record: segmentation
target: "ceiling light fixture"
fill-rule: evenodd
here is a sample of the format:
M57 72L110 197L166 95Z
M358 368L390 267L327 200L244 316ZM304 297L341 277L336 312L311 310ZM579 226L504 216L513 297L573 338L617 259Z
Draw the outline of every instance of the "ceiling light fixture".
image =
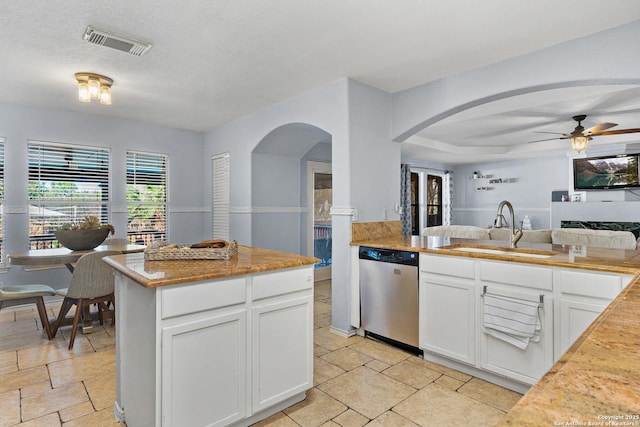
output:
M590 137L582 135L580 135L572 138L571 139L571 148L579 153L587 149Z
M113 84L113 80L105 76L93 73L83 72L74 74L78 85L78 97L81 102L90 102L95 99L99 99L101 104L110 105L112 101L111 91L111 87Z

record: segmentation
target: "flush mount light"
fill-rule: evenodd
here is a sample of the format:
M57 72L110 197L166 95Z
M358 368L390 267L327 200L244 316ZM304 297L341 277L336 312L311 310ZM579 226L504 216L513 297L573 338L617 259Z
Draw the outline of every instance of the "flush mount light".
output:
M113 84L113 80L105 76L93 73L83 72L74 74L78 85L78 97L81 102L88 102L99 99L101 104L110 105L112 100L111 95L111 87Z

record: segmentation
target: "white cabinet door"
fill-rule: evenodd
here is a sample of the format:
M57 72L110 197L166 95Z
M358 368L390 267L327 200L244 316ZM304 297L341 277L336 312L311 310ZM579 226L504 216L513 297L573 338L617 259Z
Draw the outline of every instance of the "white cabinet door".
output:
M569 298L562 298L560 301L560 317L559 346L556 358L561 357L594 320L604 311L610 301L593 299L594 300L580 301Z
M481 367L485 369L527 384L534 384L551 368L554 362L553 357L553 297L548 294L544 294L544 306L539 310L541 322L540 342L529 342L527 348L523 350L511 344L482 332L482 321L480 321L481 336ZM535 299L536 295L530 295Z
M253 305L252 318L252 408L254 413L313 387L313 296L311 290L308 295L285 300L279 299L271 304L267 299L262 305Z
M422 277L428 277L431 281L421 280L419 289L420 309L419 338L420 348L472 365L475 363L475 331L476 327L475 298L476 300L474 281L447 277L437 281L436 275L423 274Z
M507 297L532 301L538 301L543 294L543 304L539 311L541 323L540 342L530 341L527 348L523 350L511 344L487 334L483 331L483 300L480 301L478 328L480 335L480 364L482 368L526 384L534 384L551 368L554 362L554 337L553 296L551 292L553 288L553 272L551 268L547 267L511 262L481 261L479 267L480 286L486 292Z
M227 425L245 417L246 351L246 309L234 311L169 326L162 327L162 425L171 426L207 426Z
M630 276L608 273L566 269L556 269L554 278L560 297L558 336L556 352L556 359L560 358L576 340L603 311L628 283Z

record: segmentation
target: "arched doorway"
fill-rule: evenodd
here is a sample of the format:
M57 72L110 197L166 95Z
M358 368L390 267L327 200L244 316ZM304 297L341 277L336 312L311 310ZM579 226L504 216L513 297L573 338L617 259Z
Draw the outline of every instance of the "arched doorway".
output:
M251 171L252 241L255 246L315 256L314 251L314 216L315 211L313 197L315 184L325 187L331 174L331 134L313 125L302 123L291 123L279 127L268 133L252 151ZM331 229L331 214L322 210L323 235L327 237L327 231ZM309 168L321 164L324 175L320 176L313 175L309 178ZM331 244L330 238L322 242L325 246ZM331 193L321 190L325 198ZM331 206L332 200L327 199L327 206ZM324 264L331 263L325 259Z

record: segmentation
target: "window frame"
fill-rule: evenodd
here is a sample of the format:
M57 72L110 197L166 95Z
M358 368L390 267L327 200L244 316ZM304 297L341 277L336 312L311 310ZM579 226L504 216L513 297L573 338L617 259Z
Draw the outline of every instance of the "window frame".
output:
M148 245L155 240L167 240L169 233L169 190L168 186L169 178L169 155L164 153L156 153L133 150L127 150L126 155L126 174L125 181L127 213L127 237L132 243L136 243ZM157 164L162 164L160 181L164 187L164 201L150 200L130 200L129 185L148 184L158 182L147 172L148 179L138 180L137 168L136 163L138 158L147 160L148 166L153 167ZM160 231L144 230L131 230L130 227L134 219L130 215L130 207L135 206L155 206L162 205L164 218L164 229ZM158 159L151 162L149 160L154 158ZM132 177L134 182L129 182ZM130 162L132 169L130 172Z
M87 215L99 216L101 224L110 223L112 189L111 148L106 147L33 140L27 140L28 201L28 218L29 227L28 236L30 249L44 249L61 247L55 238L55 228L65 223L78 223ZM75 190L68 195L62 190L69 190L68 184L73 184ZM95 196L97 200L90 200ZM67 162L66 167L62 162Z

